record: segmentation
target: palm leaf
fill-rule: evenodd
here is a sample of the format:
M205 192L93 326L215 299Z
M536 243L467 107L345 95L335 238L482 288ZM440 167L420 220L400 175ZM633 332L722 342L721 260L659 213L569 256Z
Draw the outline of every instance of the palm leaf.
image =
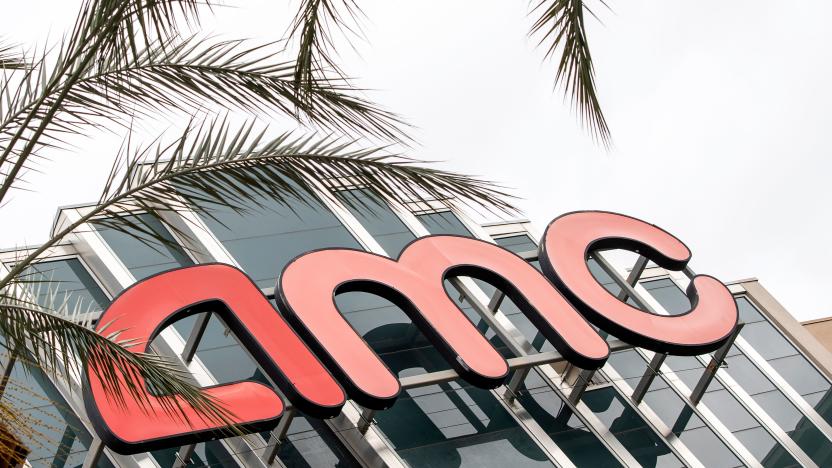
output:
M188 373L172 359L151 353L134 353L128 349L139 343L118 341L119 331L110 332L105 336L83 325L64 317L68 311L55 311L21 298L25 292L22 288L6 287L0 297L0 334L4 339L3 346L10 350L26 348L28 358L32 365L53 376L64 377L68 374L81 372L76 363L89 366L115 401L124 402L125 396L135 400L144 408L150 410L149 398L144 388L139 387L134 379L121 377L138 375L145 379L147 384L159 392L163 409L173 415L185 415L180 402L173 395L179 396L188 404L213 421L226 424L233 420L233 415L218 402L203 394L198 386L193 383Z
M152 230L130 219L129 213L139 211L152 213L193 210L212 217L211 206L246 212L259 205L263 199L274 200L289 206L298 199L317 199L321 185L334 189L342 181L369 187L384 197L403 202L454 198L474 208L506 213L516 211L508 201L511 197L493 183L467 176L423 166L416 161L385 152L383 148L358 149L354 143L331 138L301 137L288 132L267 139L267 128L258 130L253 123L234 128L227 121L212 120L189 128L171 144L130 152L129 148L118 158L99 201L95 216L110 219L97 221L115 229L137 232L161 242Z
M340 78L344 76L332 55L335 51L333 32L338 31L357 34L357 18L363 15L355 0L302 0L289 32L289 37L297 39L299 43L294 75L294 82L296 87L303 95L307 95L314 87L317 77L332 72L336 73Z
M538 18L532 26L530 34L541 36L539 44L546 47L546 57L552 57L557 53L558 49L562 49L555 80L556 85L563 86L565 96L571 100L583 125L588 127L593 136L607 146L610 142L610 131L598 99L595 80L595 72L587 38L584 11L594 15L585 5L583 0L539 0L531 11L539 13Z
M28 64L25 58L21 53L17 52L13 46L0 43L0 70L22 70L28 68Z

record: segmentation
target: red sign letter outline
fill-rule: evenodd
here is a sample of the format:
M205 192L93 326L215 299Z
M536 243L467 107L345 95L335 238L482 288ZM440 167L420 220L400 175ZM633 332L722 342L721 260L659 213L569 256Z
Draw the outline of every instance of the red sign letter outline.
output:
M710 276L698 275L691 282L687 294L693 307L688 313L675 316L661 316L645 312L619 300L600 285L593 277L587 264L588 255L592 250L613 249L624 249L638 252L665 269L679 271L686 266L691 256L689 249L679 240L662 229L632 217L608 212L587 211L565 214L552 221L547 228L540 246L540 263L545 274L588 319L602 329L631 344L655 351L681 355L696 355L713 351L725 341L736 326L738 315L736 304L730 292L720 281Z
M246 275L234 267L218 264L207 264L164 272L133 285L116 298L99 320L99 328L112 321L111 329L123 330L118 338L142 343L135 352L146 352L151 341L163 329L179 319L198 312L210 311L218 314L251 353L257 362L299 410L318 417L329 417L337 415L345 401L343 390ZM206 420L185 403L181 406L191 421L185 421L180 414L171 414L165 411L159 398L147 394L151 410L129 397L120 402L107 395L101 381L88 369L84 404L104 444L121 454L138 453L165 447L184 445L210 439L218 434L217 422ZM281 399L272 389L259 383L246 381L214 386L205 390L229 410L246 431L260 431L274 428L283 410ZM138 388L147 389L147 385L139 376L133 381Z
M343 249L326 249L305 254L288 263L278 280L275 297L280 309L338 378L351 398L368 408L383 409L392 405L401 389L398 380L346 321L336 308L333 296L339 292L364 291L384 297L403 309L443 356L464 379L480 387L493 388L502 383L508 371L506 362L447 295L442 283L447 277L470 276L493 284L507 294L565 358L583 368L599 368L605 361L610 349L578 312L552 286L543 275L518 256L491 243L460 236L427 236L414 241L405 248L397 261L362 251Z

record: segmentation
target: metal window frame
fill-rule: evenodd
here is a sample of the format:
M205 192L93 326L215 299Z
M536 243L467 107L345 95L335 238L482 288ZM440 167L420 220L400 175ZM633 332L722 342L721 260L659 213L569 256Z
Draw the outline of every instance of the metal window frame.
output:
M779 442L782 447L786 450L799 462L805 466L817 466L809 457L794 441L771 417L739 384L722 365L716 372L714 377L758 422L763 428ZM674 386L680 389L684 395L691 395L693 389L688 388L667 365L663 367L663 374L673 376ZM689 278L676 272L664 271L664 275L672 280L677 287L684 291ZM701 355L695 357L706 369L710 361L707 357ZM707 407L701 401L697 406ZM766 377L771 378L765 371L761 370ZM731 292L735 297L739 295L736 291ZM735 343L739 341L742 337L737 337Z

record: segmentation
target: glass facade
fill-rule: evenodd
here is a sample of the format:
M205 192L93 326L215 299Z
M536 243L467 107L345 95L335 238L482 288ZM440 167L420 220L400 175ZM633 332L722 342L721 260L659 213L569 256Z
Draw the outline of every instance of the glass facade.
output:
M277 446L275 466L297 467L409 466L413 467L640 466L653 467L832 466L832 385L829 378L749 295L738 292L737 302L744 327L724 362L711 365L712 355L687 357L667 356L659 368L649 368L653 352L622 346L614 336L606 337L616 348L605 367L588 377L564 361L512 372L501 387L488 391L451 377L405 390L390 409L370 413L350 402L350 415L326 421L296 413ZM283 266L306 251L332 247L359 249L396 258L405 246L424 233L476 237L479 232L494 232L493 242L524 257L537 269L537 241L520 225L476 228L450 211L400 213L368 189L359 188L335 192L335 200L296 194L278 201L261 198L242 212L205 205L196 210L215 244L213 261L237 264L268 294ZM164 224L148 214L132 214L127 220L153 233L123 232L101 222L90 224L107 249L68 246L69 254L45 260L26 271L34 280L33 293L39 302L94 313L102 311L113 296L131 284L125 280L104 292L89 265L121 264L134 282L166 270L195 264L192 256ZM2 402L13 402L47 426L41 437L26 439L31 466L80 467L95 439L77 394L67 394L41 372L27 368L24 353L12 357L8 350L2 360L9 376L0 396ZM334 302L349 323L400 379L452 369L407 314L392 303L371 294L352 292L335 295ZM178 340L160 335L157 349L179 353L194 335L194 359L181 365L199 371L205 386L250 379L272 385L245 348L215 313L185 318L173 324ZM472 323L506 359L555 351L513 301L505 297L494 312L476 303L478 297L494 301L501 293L488 283L464 279L465 289L448 280L444 288ZM97 466L141 467L266 466L266 446L275 443L274 434L268 432L241 439L198 443L188 460L179 460L179 446L127 458L106 451ZM661 306L658 314L679 315L691 309L680 280L650 266L635 290ZM587 261L597 281L613 295L634 305L645 302L621 294L630 264L612 272L594 252ZM696 401L691 394L711 366L715 376ZM638 387L644 390L641 398L634 398Z

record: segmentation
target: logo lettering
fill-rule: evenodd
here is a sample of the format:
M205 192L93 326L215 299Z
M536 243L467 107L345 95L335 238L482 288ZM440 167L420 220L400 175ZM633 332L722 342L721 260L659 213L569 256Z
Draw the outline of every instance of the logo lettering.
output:
M692 256L685 245L667 232L634 218L607 212L575 212L556 218L547 228L540 247L542 274L520 257L494 244L458 236L427 236L410 243L396 260L353 249L326 249L307 253L290 262L280 275L274 292L280 314L245 274L230 265L210 264L173 270L145 279L123 292L101 316L99 331L107 324L122 331L118 338L141 343L134 352L145 352L162 329L191 314L207 311L217 313L268 375L298 410L321 419L339 414L347 396L372 410L390 408L401 391L398 379L340 314L333 299L337 293L361 291L385 297L403 310L465 381L484 388L498 387L509 373L507 363L456 305L443 288L445 279L463 275L486 281L504 292L567 360L586 370L603 366L610 348L585 320L634 345L660 352L685 355L707 353L722 345L736 325L738 313L732 295L723 284L711 276L696 275L687 291L693 310L678 316L657 316L627 305L604 289L592 275L586 262L591 251L607 249L634 250L668 270L683 270ZM188 420L165 409L163 400L151 395L141 377L132 375L130 384L145 390L145 406L129 397L110 396L91 368L87 370L85 404L102 442L119 453L134 453L210 440L222 429L199 415L177 396ZM258 383L246 381L213 386L205 391L228 409L245 431L263 431L275 426L285 406L274 390Z
M575 212L556 218L547 228L541 244L540 264L545 274L569 299L585 317L602 329L627 342L646 349L680 355L698 355L717 349L729 336L736 325L738 316L736 304L730 292L721 282L711 276L699 275L694 278L687 289L687 294L693 307L688 313L675 316L659 316L638 309L619 300L600 285L593 277L587 263L588 254L594 250L623 249L638 252L665 269L678 271L684 269L691 257L691 252L684 243L660 228L629 216L605 212Z

